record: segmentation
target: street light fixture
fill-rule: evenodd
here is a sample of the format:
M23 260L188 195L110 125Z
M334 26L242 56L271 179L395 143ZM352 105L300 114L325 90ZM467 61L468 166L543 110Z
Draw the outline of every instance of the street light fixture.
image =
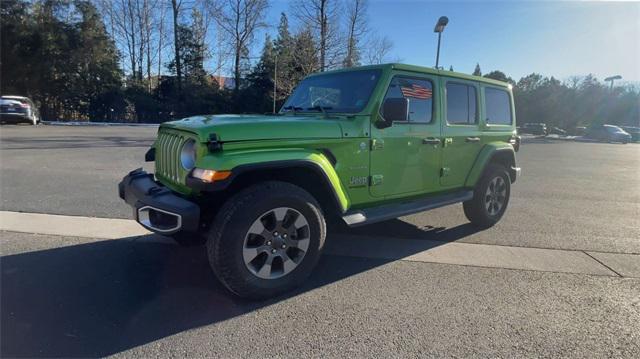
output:
M441 39L441 35L444 30L444 29L448 23L448 18L445 16L441 16L438 20L437 24L435 25L434 32L439 34L438 35L438 42L437 49L436 64L435 66L437 70L438 68L439 62L439 58Z
M603 80L606 82L610 82L610 87L611 91L613 89L614 81L616 80L620 80L623 78L619 75L615 75L615 76L608 77Z

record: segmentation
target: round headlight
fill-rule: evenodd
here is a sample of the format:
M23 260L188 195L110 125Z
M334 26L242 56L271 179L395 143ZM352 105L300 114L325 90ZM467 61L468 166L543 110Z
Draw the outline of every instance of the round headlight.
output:
M193 169L195 165L196 159L196 143L194 139L189 139L183 144L181 152L180 157L181 166L187 171Z

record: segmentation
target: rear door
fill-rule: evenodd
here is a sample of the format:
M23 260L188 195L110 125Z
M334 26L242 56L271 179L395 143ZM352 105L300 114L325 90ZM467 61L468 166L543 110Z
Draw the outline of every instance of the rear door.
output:
M441 81L444 92L444 118L442 122L443 140L442 163L440 183L444 189L460 187L464 185L467 175L471 169L482 147L482 141L479 120L479 88L476 82L450 78L442 77Z

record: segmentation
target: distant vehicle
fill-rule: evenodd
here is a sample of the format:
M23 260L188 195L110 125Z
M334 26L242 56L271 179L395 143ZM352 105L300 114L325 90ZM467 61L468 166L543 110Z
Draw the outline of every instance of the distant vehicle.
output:
M35 125L41 122L38 111L32 100L26 97L18 96L0 96L0 121L4 123L29 123Z
M554 134L562 136L567 136L567 131L564 130L560 128L556 127L552 127L550 131L549 129L549 134Z
M572 135L577 136L583 136L586 134L587 130L587 128L582 126L579 126L574 128L570 131Z
M629 133L631 137L631 141L636 142L640 142L640 127L625 126L621 126L621 127L625 132Z
M546 136L548 133L547 127L545 123L527 123L521 127L520 132L524 134L525 133L536 135Z
M585 137L596 140L606 142L620 142L624 144L628 143L632 140L632 136L628 133L623 130L619 127L611 125L603 124L605 125L597 125L589 128Z

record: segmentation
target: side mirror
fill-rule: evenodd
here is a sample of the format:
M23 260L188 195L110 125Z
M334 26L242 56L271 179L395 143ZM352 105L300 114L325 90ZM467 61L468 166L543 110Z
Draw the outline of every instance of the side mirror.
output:
M409 103L408 99L404 98L389 98L384 101L382 108L382 120L377 123L377 128L386 128L391 126L393 122L397 121L404 122L408 121L408 113Z

